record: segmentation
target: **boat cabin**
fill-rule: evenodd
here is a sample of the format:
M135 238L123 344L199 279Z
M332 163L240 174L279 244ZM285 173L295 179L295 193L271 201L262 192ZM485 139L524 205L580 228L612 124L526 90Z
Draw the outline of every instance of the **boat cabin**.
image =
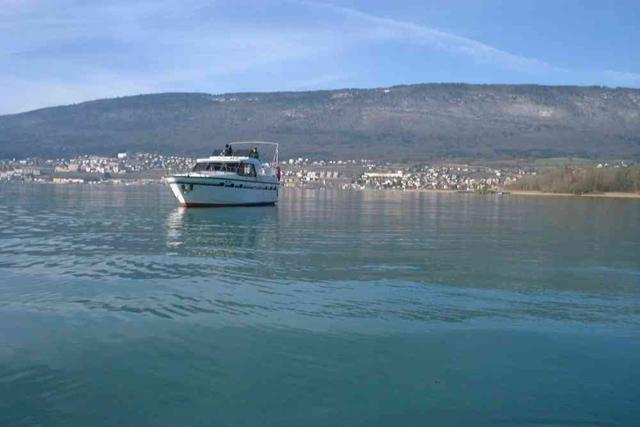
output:
M240 176L251 177L255 177L258 175L265 175L265 171L263 165L258 159L246 157L234 156L213 156L208 158L198 159L191 172L202 173L208 175L223 175L236 174Z

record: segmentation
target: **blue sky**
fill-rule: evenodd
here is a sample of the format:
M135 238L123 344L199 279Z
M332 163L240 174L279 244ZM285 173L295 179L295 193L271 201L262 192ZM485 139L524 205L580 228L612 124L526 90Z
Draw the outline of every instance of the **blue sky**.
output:
M349 87L374 87L427 82L508 83L566 84L640 87L640 1L607 1L575 0L418 0L372 1L334 0L329 2L309 0L266 1L134 0L87 1L69 0L0 0L0 115L106 97L158 92L181 91L217 93L243 91L307 90Z

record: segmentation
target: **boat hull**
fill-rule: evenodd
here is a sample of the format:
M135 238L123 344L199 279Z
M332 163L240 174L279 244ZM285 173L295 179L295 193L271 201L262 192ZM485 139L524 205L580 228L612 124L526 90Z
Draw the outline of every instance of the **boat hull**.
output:
M224 178L220 177L203 177L174 176L165 178L174 195L183 207L213 207L236 206L259 206L272 205L278 202L279 183L275 181Z

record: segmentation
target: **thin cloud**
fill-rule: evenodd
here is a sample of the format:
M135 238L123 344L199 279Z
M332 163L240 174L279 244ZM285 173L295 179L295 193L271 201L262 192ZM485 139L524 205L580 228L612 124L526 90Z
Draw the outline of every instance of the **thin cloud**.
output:
M394 41L399 43L424 45L430 48L467 58L481 64L487 64L536 76L543 76L556 81L578 84L591 84L634 87L640 86L640 74L626 71L587 69L576 69L560 67L542 60L512 53L474 39L411 22L377 16L352 8L307 0L300 0L295 2L317 10L328 11L346 19L357 27L361 37L382 41Z
M470 58L478 62L495 64L519 71L530 72L566 71L540 60L511 53L470 38L465 37L414 23L376 16L354 9L330 4L308 1L302 1L299 3L314 8L330 11L349 19L356 20L367 24L368 34L378 39L387 40L393 40L411 43L427 45L438 50L460 55Z

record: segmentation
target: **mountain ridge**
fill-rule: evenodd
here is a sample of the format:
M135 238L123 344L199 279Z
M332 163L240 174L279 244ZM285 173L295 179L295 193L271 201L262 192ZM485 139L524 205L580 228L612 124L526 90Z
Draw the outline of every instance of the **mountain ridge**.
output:
M67 157L80 154L112 154L118 151L142 151L197 155L234 140L249 139L282 141L285 155L332 158L378 158L398 160L419 160L461 158L499 159L566 156L640 159L640 89L591 86L501 85L481 84L439 83L395 86L369 89L350 88L318 91L229 93L216 95L198 92L169 92L102 99L0 116L0 158L35 156L44 157Z

